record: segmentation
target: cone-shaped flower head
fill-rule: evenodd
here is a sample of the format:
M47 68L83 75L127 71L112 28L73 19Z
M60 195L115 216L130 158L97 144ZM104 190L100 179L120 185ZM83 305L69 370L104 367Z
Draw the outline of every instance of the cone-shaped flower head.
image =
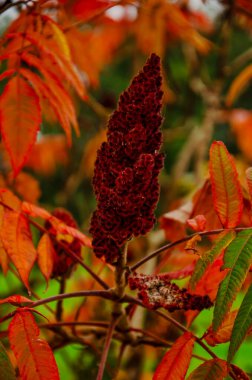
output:
M114 263L120 254L122 245L133 236L143 235L152 229L155 221L154 212L159 196L158 174L163 166L163 155L159 153L162 140L160 129L162 118L160 113L162 94L161 88L160 59L153 53L144 66L142 71L135 77L127 90L121 95L117 109L112 115L108 123L107 142L103 143L98 151L95 166L93 185L97 201L97 208L92 217L90 231L93 236L93 246L95 254L99 257L104 256L107 262Z

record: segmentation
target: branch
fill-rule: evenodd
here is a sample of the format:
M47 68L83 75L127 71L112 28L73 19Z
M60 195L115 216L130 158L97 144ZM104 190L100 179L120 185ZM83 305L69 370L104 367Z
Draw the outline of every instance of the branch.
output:
M108 329L104 347L102 354L98 372L96 380L101 380L103 379L103 375L106 363L109 350L112 340L113 336L113 333L117 323L119 317L118 316L114 316L112 319Z
M28 1L29 2L33 0L22 0L15 2L17 3L12 3L11 0L6 0L0 7L0 14L4 13L6 11L12 7L23 5L27 5Z
M146 256L129 268L129 270L133 272L134 271L141 266L146 262L151 259L157 256L167 250L175 246L188 241L193 238L193 237L198 235L201 236L208 236L215 235L219 234L224 231L234 231L239 232L245 230L251 230L252 228L252 227L236 227L238 228L234 228L228 229L229 228L224 228L213 230L211 230L200 232L195 233L180 239L174 242L171 242L163 246L151 253Z
M99 297L104 298L110 300L116 300L117 298L118 297L109 290L92 290L90 291L82 291L74 292L70 293L60 294L46 298L36 301L31 304L30 303L30 307L37 307L47 303L58 301L63 299L79 297L85 297L89 296L94 297Z
M168 314L163 314L165 313L155 310L150 310L153 312L163 318L167 320L183 332L189 332L194 338L197 344L198 344L213 358L218 358L218 357L202 340L194 334L193 335L192 331L187 328ZM235 380L236 380L236 378L231 368L229 371L230 376ZM141 304L140 306L145 307L146 309L145 305Z
M111 112L110 111L110 110L105 107L100 103L92 96L89 94L87 99L86 102L93 111L99 116L106 121L109 117Z

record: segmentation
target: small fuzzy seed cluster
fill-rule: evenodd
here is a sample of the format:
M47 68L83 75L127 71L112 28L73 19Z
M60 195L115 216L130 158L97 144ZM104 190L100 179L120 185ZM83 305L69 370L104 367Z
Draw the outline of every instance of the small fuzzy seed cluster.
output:
M96 255L100 257L104 256L106 261L110 263L115 263L121 253L121 248L123 244L134 236L144 235L152 229L155 221L154 212L159 196L158 174L163 166L163 155L159 151L162 141L162 135L160 129L162 118L160 113L161 107L162 92L161 87L162 81L160 73L160 60L157 55L152 54L139 74L135 77L127 90L121 95L117 109L112 115L108 123L107 142L103 143L97 154L93 183L94 190L97 201L97 209L92 216L90 232L93 236L93 248Z
M209 308L212 306L212 302L208 296L192 295L185 289L181 289L176 285L167 280L163 277L156 275L150 276L152 275L136 274L136 273L128 277L129 286L133 290L138 290L138 296L143 302L145 306L151 309L156 309L162 307L171 312L177 310L200 310Z
M45 229L49 231L54 235L56 235L56 239L53 241L54 253L55 253L54 258L53 270L52 271L51 278L55 278L60 276L64 276L68 277L76 264L74 260L69 256L65 252L64 248L58 243L57 239L57 231L51 223L48 220L45 224ZM63 222L68 226L75 228L79 228L78 227L77 223L73 217L70 212L62 208L58 208L53 211L52 215L58 219ZM81 255L81 244L78 239L74 238L71 242L62 241L70 250L80 257Z

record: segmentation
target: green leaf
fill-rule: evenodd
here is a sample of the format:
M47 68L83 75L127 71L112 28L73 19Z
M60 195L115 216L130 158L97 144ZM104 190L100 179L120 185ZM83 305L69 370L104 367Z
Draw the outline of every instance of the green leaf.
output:
M0 341L0 380L16 380L15 371L13 367L6 351L4 347Z
M252 261L252 229L248 229L240 232L237 236L231 243L225 252L223 269L230 269L227 275L220 285L218 292L214 311L213 324L213 330L216 331L222 323L232 304L245 279Z
M205 362L194 370L188 378L187 380L220 380L224 379L227 374L227 362L218 358L216 358Z
M219 238L216 243L212 248L212 249L206 252L203 257L200 258L197 262L193 273L191 277L189 285L192 290L194 290L197 283L200 280L207 268L222 251L224 249L228 246L235 237L236 235L234 231L230 231L227 233L225 232L220 235Z
M252 324L252 286L251 284L244 298L235 320L232 332L228 356L228 361L230 362L237 351L242 342L246 335Z

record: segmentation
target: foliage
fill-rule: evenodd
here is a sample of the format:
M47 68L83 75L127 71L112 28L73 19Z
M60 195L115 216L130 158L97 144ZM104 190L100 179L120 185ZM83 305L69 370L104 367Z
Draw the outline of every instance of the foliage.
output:
M27 379L115 379L197 380L212 379L249 379L252 375L251 359L240 352L250 352L249 336L252 330L252 229L251 104L251 41L252 7L248 0L218 0L220 14L210 17L210 1L199 0L199 10L194 10L191 0L21 0L0 2L1 27L0 62L0 266L1 270L0 311L0 380Z

